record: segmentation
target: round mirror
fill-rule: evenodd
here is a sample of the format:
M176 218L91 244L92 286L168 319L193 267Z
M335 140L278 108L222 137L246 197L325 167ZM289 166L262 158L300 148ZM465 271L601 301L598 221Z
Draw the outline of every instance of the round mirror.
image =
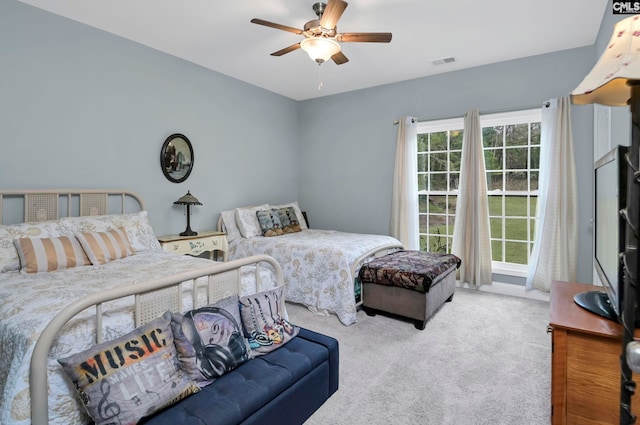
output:
M167 179L172 182L177 183L185 181L188 177L192 170L194 161L194 155L192 146L187 137L181 134L173 134L165 140L161 150L160 161L162 170Z

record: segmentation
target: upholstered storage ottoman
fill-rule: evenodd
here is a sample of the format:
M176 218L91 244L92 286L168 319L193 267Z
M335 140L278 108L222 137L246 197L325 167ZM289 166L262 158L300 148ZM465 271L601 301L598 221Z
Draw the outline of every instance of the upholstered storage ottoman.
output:
M358 276L363 286L363 309L369 315L374 315L378 312L384 312L414 319L414 324L417 329L423 330L427 321L444 303L453 299L456 277L456 269L461 265L461 260L455 255L406 250L401 250L375 259L362 266Z

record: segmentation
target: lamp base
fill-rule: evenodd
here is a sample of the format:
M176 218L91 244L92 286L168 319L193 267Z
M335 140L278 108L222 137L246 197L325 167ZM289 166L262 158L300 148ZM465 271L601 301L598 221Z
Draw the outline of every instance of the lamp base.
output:
M196 236L198 233L194 231L190 230L192 229L188 229L178 235L183 236Z

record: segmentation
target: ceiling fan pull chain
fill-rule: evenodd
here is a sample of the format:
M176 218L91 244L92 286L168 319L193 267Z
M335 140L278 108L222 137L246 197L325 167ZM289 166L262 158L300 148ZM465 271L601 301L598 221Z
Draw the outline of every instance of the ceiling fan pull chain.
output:
M318 91L321 91L323 87L323 83L322 68L321 63L319 63L318 66L319 83L318 87Z

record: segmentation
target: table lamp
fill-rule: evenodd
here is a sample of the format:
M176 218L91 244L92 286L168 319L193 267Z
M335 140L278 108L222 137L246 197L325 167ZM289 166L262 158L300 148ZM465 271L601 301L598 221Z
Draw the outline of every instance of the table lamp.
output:
M188 191L185 195L179 198L174 204L181 205L186 205L187 212L187 226L185 231L179 234L181 236L194 236L198 234L190 228L190 209L191 205L201 205L203 204Z

